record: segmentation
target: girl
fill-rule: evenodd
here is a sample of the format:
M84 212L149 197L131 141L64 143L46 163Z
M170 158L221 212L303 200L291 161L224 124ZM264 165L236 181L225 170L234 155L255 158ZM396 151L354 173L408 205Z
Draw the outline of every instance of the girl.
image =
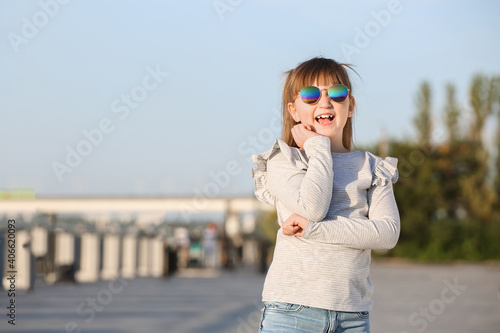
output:
M282 135L267 152L252 156L252 161L258 166L252 170L256 198L277 207L279 228L273 260L266 277L262 295L264 304L260 332L369 332L369 312L372 307L373 288L370 278L371 249L392 249L399 238L400 222L392 186L398 178L397 159L389 157L384 159L367 152L351 151L352 133L352 120L355 103L350 80L346 70L349 66L330 59L312 58L286 73L282 102L283 120Z

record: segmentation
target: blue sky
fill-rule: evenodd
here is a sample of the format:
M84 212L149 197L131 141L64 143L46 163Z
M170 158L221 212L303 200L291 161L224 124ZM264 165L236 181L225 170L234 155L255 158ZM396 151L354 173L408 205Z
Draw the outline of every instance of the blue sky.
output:
M500 75L500 36L499 3L494 1L372 1L360 5L345 1L163 1L0 1L0 83L1 141L0 189L34 188L36 195L110 195L253 196L250 154L266 151L281 134L277 126L283 72L312 57L320 55L353 64L360 77L352 76L357 106L355 117L355 143L367 146L378 141L382 134L394 138L412 138L415 94L420 83L428 79L432 88L435 125L440 126L446 83L451 82L457 86L457 100L467 109L468 86L474 73Z

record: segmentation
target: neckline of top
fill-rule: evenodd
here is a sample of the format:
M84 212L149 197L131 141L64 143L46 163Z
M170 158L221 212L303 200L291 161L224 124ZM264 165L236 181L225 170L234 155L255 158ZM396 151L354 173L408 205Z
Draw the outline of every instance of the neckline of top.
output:
M338 157L345 156L349 156L353 155L357 153L358 153L362 152L358 150L353 150L355 151L343 152L344 153L338 152L331 152L331 155L334 156ZM305 152L306 151L302 148L298 148L301 152Z
M331 152L331 155L334 156L338 157L345 156L350 156L354 154L361 152L357 150L353 150L355 151L343 152L345 153L337 152Z

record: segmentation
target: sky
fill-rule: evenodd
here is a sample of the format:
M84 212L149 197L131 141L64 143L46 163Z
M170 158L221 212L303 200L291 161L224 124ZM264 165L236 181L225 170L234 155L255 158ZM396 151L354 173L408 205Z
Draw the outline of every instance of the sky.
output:
M420 84L426 79L432 87L434 126L441 127L446 83L456 84L458 100L466 113L468 88L474 74L500 75L500 19L500 3L493 1L372 1L363 3L343 1L247 1L243 0L191 1L72 0L11 1L0 0L0 134L0 190L33 189L37 197L50 196L187 196L192 197L253 196L254 183L251 174L251 155L265 152L280 137L282 73L315 56L322 56L353 65L359 76L351 72L356 108L354 119L354 143L359 146L375 145L382 136L397 139L414 139L415 97ZM486 127L493 132L491 121Z

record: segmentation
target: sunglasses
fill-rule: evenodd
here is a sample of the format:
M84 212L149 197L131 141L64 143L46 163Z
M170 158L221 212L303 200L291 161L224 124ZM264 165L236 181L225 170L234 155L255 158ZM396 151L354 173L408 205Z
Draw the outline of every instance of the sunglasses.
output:
M321 97L321 92L324 90L328 90L328 96L334 101L340 103L346 100L349 94L349 89L345 85L339 84L335 84L327 89L320 89L315 86L309 86L305 87L300 90L300 96L303 102L307 104L315 104Z

